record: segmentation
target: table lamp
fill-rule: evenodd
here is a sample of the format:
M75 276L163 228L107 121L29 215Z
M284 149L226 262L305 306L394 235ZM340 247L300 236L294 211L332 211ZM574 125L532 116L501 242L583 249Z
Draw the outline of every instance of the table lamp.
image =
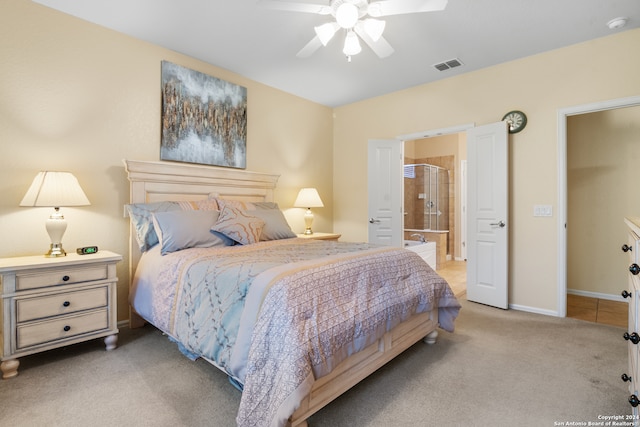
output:
M46 222L46 229L49 235L51 242L50 250L44 255L47 257L58 257L67 256L62 246L62 238L67 227L67 223L60 211L60 206L82 206L91 205L74 175L69 172L47 171L42 171L37 174L19 206L28 207L53 207L54 211Z
M311 227L314 218L313 214L311 210L312 207L324 207L323 203L319 195L317 190L314 188L302 188L299 193L294 203L294 207L299 207L308 208L304 216L305 225L306 227L304 233L305 235L309 235L313 234Z

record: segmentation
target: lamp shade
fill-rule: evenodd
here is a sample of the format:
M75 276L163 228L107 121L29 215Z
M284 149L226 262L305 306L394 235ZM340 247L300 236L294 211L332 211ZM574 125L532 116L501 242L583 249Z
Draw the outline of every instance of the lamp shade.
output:
M361 47L356 33L351 30L349 30L346 35L343 49L343 53L347 56L356 55L361 52Z
M339 27L334 21L330 23L326 23L320 26L314 27L315 32L323 46L326 46L331 39L332 39Z
M69 172L49 171L42 171L37 174L19 206L40 207L83 206L90 205L90 203L74 175Z
M379 40L383 33L386 25L385 21L370 18L363 21L364 30L371 39L375 42Z
M299 193L294 203L294 207L312 208L313 207L324 207L323 203L319 195L317 190L314 188L302 188Z

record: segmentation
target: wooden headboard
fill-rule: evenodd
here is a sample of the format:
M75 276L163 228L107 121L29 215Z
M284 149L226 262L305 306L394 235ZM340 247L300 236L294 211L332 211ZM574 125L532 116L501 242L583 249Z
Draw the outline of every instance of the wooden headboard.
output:
M178 163L128 160L123 160L130 184L130 203L147 203L163 201L180 201L206 199L211 193L220 198L253 202L272 202L274 198L274 191L279 175L254 172L244 170ZM141 255L132 226L130 226L129 247L129 278L131 282Z

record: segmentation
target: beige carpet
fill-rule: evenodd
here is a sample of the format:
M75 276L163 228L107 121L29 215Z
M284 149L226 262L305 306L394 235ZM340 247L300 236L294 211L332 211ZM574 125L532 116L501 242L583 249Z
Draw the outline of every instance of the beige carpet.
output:
M619 376L626 371L627 351L622 329L573 319L561 319L513 311L505 311L464 301L455 334L442 332L436 345L417 344L310 419L310 427L362 426L556 426L555 422L595 422L600 415L629 414L628 393ZM100 340L23 358L19 376L11 380L0 381L0 426L233 426L240 396L219 370L202 361L192 362L181 355L174 345L151 326L134 331L122 329L119 349L106 353Z

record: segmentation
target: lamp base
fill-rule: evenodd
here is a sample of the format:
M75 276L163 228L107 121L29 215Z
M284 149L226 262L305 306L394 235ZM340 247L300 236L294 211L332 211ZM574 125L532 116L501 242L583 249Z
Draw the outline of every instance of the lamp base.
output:
M53 212L47 220L45 226L51 242L49 252L45 253L45 257L61 257L66 256L66 253L62 247L62 238L67 227L67 223L64 217L60 211L59 207L55 207Z
M304 233L305 235L309 235L313 234L313 232L311 228L314 218L314 216L310 208L307 208L307 210L304 215L305 229Z
M49 251L45 254L45 257L62 257L67 255L65 251L62 247L62 244L56 244L52 243L51 242Z

